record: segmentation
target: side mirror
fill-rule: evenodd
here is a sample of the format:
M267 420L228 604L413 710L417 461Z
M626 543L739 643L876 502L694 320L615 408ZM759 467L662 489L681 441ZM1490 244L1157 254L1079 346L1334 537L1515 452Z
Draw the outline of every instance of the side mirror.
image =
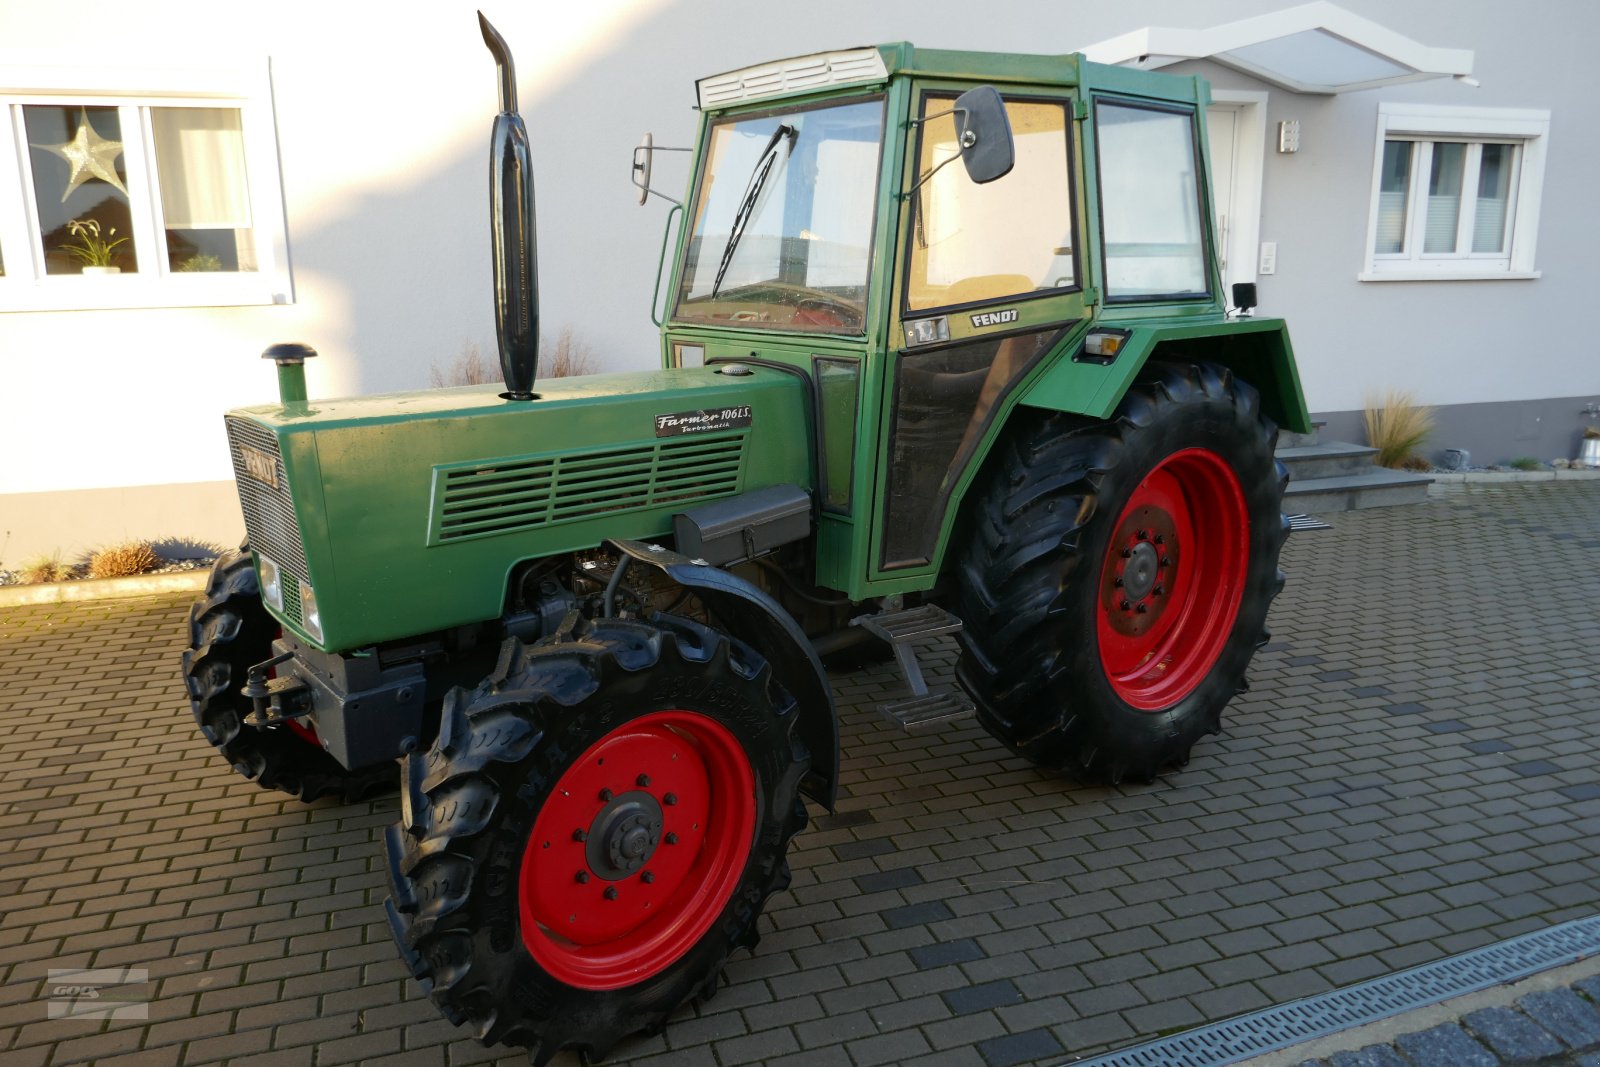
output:
M1015 147L1008 116L1000 94L992 85L973 88L960 95L948 110L927 115L915 122L920 123L954 114L958 149L969 179L976 184L985 184L1003 177L1012 170L1015 160ZM957 157L951 156L921 175L904 196L909 197Z
M983 184L999 179L1010 172L1015 162L1014 142L1006 109L999 93L993 86L984 85L967 91L957 98L952 109L956 113L958 134L961 156L969 177L974 183Z
M658 146L654 144L653 135L647 132L640 143L634 150L631 172L631 183L639 189L638 203L643 206L651 194L681 206L681 202L650 188L654 153L660 151L691 152L689 148Z
M647 132L639 145L634 150L631 181L639 189L638 203L643 206L648 199L650 181L652 172L654 147L652 134Z

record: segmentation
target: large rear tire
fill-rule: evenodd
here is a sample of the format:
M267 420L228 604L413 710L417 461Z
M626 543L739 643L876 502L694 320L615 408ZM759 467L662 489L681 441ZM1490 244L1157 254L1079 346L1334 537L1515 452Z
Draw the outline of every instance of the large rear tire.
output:
M1020 417L996 452L975 501L960 562L961 657L957 676L975 699L981 723L1007 746L1041 766L1117 783L1126 775L1147 781L1168 765L1184 763L1199 737L1219 731L1222 708L1246 686L1245 671L1256 649L1267 640L1266 611L1284 581L1276 563L1289 528L1280 510L1286 473L1274 456L1277 428L1261 413L1257 391L1216 364L1159 364L1147 366L1109 423L1044 411Z
M204 596L192 606L189 621L189 647L183 652L183 674L194 716L204 736L236 772L264 788L279 790L308 802L330 794L352 802L393 788L397 778L396 765L391 762L350 772L318 745L313 731L284 724L257 730L243 722L253 706L241 693L249 667L268 659L279 626L261 603L257 577L247 543L239 551L225 553L214 564Z
M728 954L757 943L756 921L768 897L788 885L787 845L807 819L798 790L810 757L794 736L797 706L753 649L697 622L659 614L650 621L599 620L529 648L510 640L495 673L473 693L457 688L446 700L440 736L427 754L409 756L403 767L402 819L388 834L391 926L411 970L449 1019L468 1023L483 1043L526 1045L536 1066L568 1047L602 1058L621 1037L638 1030L658 1030L682 1002L714 992Z

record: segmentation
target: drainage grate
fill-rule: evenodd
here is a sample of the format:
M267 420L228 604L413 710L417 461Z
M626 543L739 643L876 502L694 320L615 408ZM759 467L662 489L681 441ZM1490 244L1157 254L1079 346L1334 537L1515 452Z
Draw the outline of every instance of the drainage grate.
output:
M1292 532L1296 532L1323 529L1332 529L1332 524L1307 514L1291 514L1286 516Z
M1219 1067L1515 980L1594 955L1600 948L1600 915L1577 920L1343 989L1256 1012L1074 1064L1078 1067Z

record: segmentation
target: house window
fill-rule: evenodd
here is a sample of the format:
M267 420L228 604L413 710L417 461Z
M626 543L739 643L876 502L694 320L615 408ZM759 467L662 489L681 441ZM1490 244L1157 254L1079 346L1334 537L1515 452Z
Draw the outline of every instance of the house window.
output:
M1536 278L1534 249L1549 118L1548 111L1381 104L1372 207L1363 280Z
M76 70L70 66L0 69L0 311L267 304L289 302L281 196L265 63L256 74L212 71ZM81 92L60 89L75 82L86 86Z

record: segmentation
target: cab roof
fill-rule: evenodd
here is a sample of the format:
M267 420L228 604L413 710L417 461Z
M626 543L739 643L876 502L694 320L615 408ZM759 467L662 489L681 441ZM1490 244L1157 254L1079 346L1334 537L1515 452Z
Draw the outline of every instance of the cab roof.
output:
M907 41L811 54L754 65L700 79L696 82L699 108L708 111L858 86L864 88L882 85L897 77L912 76L1013 85L1092 88L1184 103L1207 103L1208 93L1203 80L1092 63L1078 53L1043 55L917 48Z

